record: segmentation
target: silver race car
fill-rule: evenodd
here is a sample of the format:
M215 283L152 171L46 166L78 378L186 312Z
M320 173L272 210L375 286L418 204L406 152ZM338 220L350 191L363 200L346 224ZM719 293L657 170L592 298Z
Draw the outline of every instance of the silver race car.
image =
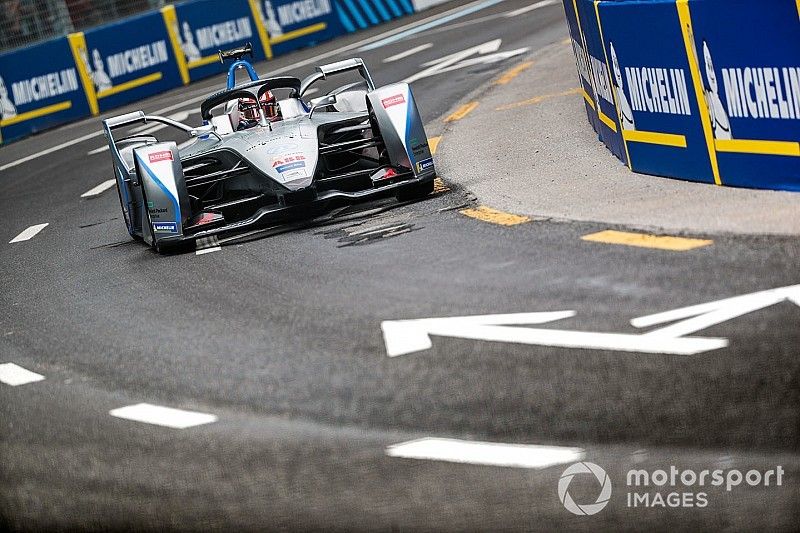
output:
M220 53L221 60L234 59L228 73L227 88L208 97L200 106L204 125L194 128L168 118L137 111L102 121L110 147L124 220L132 237L140 238L161 253L212 235L229 234L323 212L338 202L350 202L393 193L401 201L423 197L433 192L435 169L427 138L410 87L403 82L376 88L363 61L357 58L317 67L315 73L302 81L293 77L259 78L251 64L242 59L252 48L245 47ZM116 139L113 132L123 128L152 122L170 126L188 136L187 143L161 142L151 135L139 134ZM360 74L360 79L312 100L303 97L314 83L348 72ZM236 85L236 71L246 70L250 80Z

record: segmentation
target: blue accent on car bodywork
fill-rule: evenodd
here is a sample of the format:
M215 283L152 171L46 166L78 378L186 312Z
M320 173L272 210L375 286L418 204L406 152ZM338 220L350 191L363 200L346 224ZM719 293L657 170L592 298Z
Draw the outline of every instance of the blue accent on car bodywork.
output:
M171 201L173 206L176 217L176 229L175 233L177 233L177 225L181 219L181 212L178 200L158 178L152 170L148 167L137 153L136 157L139 162L140 166L148 175L152 181L158 185L158 186ZM148 205L144 207L148 210Z
M227 76L227 89L231 89L235 87L236 81L236 71L241 68L245 68L252 82L259 79L258 75L253 66L248 61L240 59L234 62L229 68Z
M406 151L409 157L409 161L412 168L415 166L415 160L412 148L412 143L410 137L410 129L412 122L412 118L411 111L414 105L413 96L409 85L407 89L406 101L407 111L406 122L405 141Z

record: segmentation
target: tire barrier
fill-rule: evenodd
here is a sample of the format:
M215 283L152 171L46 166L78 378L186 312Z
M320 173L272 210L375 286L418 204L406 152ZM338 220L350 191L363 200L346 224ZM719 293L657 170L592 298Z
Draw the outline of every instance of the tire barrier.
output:
M413 13L444 1L442 0L281 0L188 0L148 13L26 47L0 53L0 144L19 139L43 130L100 113L226 71L217 55L218 49L233 48L252 42L256 60L265 60Z
M729 186L800 191L800 2L791 0L563 0L588 119L602 141L615 156L636 172Z

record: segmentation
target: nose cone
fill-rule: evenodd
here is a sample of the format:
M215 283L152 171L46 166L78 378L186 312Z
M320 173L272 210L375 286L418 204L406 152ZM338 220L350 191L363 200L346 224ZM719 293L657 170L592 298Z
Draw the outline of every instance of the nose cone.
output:
M292 191L297 191L305 188L310 186L313 180L312 176L307 176L305 177L300 177L283 182L283 185L287 188Z

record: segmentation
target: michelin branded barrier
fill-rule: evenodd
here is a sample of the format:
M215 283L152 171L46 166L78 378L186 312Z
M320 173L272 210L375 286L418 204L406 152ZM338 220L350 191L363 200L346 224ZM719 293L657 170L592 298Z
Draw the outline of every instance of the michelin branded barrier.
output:
M563 0L588 118L603 143L633 171L694 181L744 187L800 191L800 2L791 0Z
M252 43L256 60L268 59L416 12L446 0L281 0L191 0L163 7L160 12L153 12L23 48L0 53L0 144L20 139L38 131L94 115L227 70L217 55L218 50Z

